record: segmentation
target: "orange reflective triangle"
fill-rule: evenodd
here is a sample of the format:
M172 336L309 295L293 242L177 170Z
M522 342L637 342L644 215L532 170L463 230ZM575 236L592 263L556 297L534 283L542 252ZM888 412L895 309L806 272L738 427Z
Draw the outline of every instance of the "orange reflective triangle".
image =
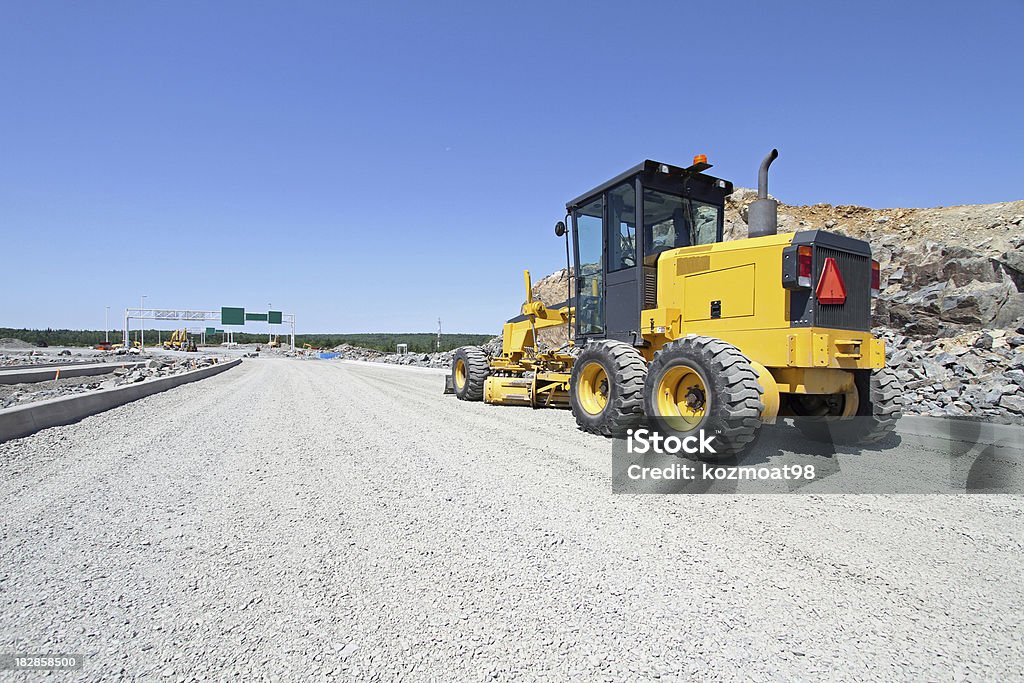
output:
M846 289L837 264L834 258L828 257L825 261L821 276L816 289L816 297L819 303L826 304L844 304L846 297Z

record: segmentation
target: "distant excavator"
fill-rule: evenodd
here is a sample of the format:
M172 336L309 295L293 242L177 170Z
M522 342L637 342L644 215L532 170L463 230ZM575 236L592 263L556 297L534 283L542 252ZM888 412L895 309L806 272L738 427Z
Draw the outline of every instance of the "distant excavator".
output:
M179 350L189 352L196 352L197 348L193 338L190 337L185 329L173 330L170 338L162 344L163 348L169 350Z

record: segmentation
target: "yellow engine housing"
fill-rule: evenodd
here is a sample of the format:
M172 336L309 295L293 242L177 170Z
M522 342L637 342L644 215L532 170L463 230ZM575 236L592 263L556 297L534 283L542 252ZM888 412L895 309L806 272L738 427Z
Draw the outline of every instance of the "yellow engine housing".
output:
M792 242L793 233L768 236L671 250L659 255L657 281L657 308L644 310L641 314L641 333L650 345L640 350L649 360L667 342L691 334L719 338L736 346L751 359L771 369L782 368L828 368L846 370L881 368L885 366L884 343L869 332L812 327L792 327L790 323L790 292L782 287L782 250ZM708 313L712 300L721 302L721 317L712 319Z
M794 234L777 234L767 236L670 250L659 255L657 277L657 308L641 311L641 332L648 345L640 350L648 361L668 342L691 334L719 338L739 348L755 364L764 393L765 412L762 417L771 423L778 414L780 394L843 394L855 391L853 371L885 368L885 345L870 332L813 327L792 327L789 291L782 286L783 249L791 244ZM719 302L721 317L710 317L711 302Z

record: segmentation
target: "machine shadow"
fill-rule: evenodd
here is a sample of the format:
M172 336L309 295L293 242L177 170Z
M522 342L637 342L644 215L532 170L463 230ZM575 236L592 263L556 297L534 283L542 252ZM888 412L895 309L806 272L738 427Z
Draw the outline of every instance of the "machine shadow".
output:
M838 453L847 456L865 452L881 452L899 447L902 442L902 437L893 431L877 442L868 444L848 444L836 443L830 440L819 440L806 436L792 420L780 418L775 425L763 425L753 443L746 451L726 464L747 465L767 464L778 457L795 457L834 458Z

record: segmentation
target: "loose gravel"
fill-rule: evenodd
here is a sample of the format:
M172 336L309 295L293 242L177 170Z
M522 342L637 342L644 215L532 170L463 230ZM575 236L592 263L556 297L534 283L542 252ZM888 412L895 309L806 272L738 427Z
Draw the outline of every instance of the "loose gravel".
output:
M116 376L112 373L107 374L75 377L67 377L39 382L8 385L0 385L0 408L6 408L31 402L91 391L98 389L106 382L115 380Z
M0 446L0 652L85 652L85 669L60 680L285 680L334 676L347 680L811 680L1009 680L1019 677L1024 654L1021 499L1013 496L613 496L609 490L610 450L607 440L575 431L570 413L467 404L441 394L442 372L382 365L259 359L217 376Z
M126 367L122 366L107 374L72 377L60 377L56 379L39 382L10 385L0 385L0 409L12 407L49 399L81 394L101 389L108 389L183 373L220 362L221 358L217 356L188 355L183 357L173 357L163 356L154 358L134 357L131 362L144 361L144 364L136 364Z

